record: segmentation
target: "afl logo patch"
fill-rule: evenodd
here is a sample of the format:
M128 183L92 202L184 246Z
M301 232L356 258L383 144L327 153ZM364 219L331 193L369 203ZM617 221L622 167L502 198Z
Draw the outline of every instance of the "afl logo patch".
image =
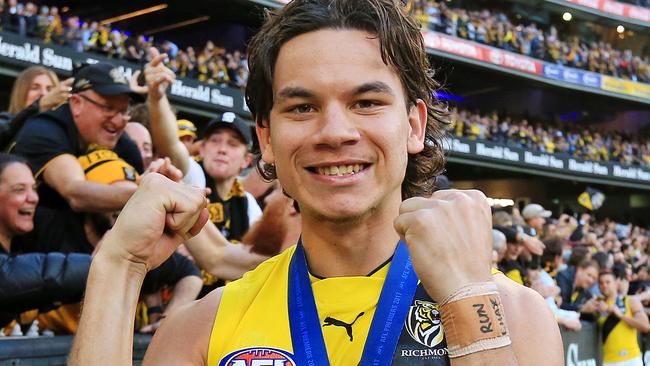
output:
M290 353L283 350L266 347L253 347L235 351L224 357L219 364L219 366L297 366Z
M415 300L409 311L405 325L409 334L414 340L423 345L432 348L441 343L444 338L440 315L437 304L427 301Z

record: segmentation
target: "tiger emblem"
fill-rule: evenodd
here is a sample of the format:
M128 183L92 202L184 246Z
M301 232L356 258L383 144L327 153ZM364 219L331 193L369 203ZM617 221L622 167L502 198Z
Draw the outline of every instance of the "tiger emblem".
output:
M413 305L411 305L406 322L406 328L410 336L419 343L427 347L432 348L441 343L444 338L444 334L441 322L441 319L437 304L425 301L415 300Z

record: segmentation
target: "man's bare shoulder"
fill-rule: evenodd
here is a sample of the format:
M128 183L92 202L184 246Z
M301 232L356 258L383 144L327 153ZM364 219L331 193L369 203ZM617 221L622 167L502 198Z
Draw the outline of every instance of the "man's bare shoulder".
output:
M544 300L538 293L511 280L502 274L497 274L493 277L498 286L500 294L506 314L506 320L510 332L514 350L520 365L563 365L563 347L558 325L549 307Z
M145 356L143 365L174 365L185 366L195 365L199 366L207 365L207 353L214 320L217 313L223 292L223 288L218 288L203 298L193 302L179 309L163 321L162 325L155 334Z

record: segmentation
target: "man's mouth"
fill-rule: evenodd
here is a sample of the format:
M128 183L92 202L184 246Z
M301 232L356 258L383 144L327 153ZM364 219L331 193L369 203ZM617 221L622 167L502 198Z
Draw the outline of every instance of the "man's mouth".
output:
M30 217L34 215L35 209L36 208L23 208L18 210L18 214L21 216L28 216Z
M115 128L110 126L107 126L103 128L108 132L112 134L114 134L118 133L118 129Z
M370 164L350 164L348 165L341 165L325 166L308 168L308 170L319 175L328 176L338 176L353 175L367 168Z

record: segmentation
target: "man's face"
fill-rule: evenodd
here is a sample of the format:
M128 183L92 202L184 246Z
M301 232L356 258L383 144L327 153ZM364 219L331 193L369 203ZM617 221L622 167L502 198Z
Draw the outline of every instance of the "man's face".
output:
M587 289L591 287L597 281L598 277L598 271L595 267L591 266L586 268L582 268L578 267L576 273L575 284L577 288Z
M226 180L235 177L250 164L251 158L246 145L234 130L225 127L218 129L207 138L205 140L201 149L201 155L203 158L203 165L208 175L218 182Z
M300 203L302 214L336 221L360 218L386 206L396 211L401 199L401 185L404 178L408 155L420 152L423 148L426 107L422 101L407 109L403 88L398 75L382 61L377 38L361 31L347 30L320 30L296 36L281 47L274 70L273 93L274 102L267 125L271 128L257 128L264 161L275 164L277 174L286 192Z
M507 243L506 247L505 258L509 260L516 260L521 253L522 249L522 246L515 243Z
M78 129L82 140L86 145L96 144L105 148L110 149L114 148L122 133L129 119L127 112L129 104L129 97L125 95L109 96L103 96L91 90L72 95L70 105Z
M139 123L131 122L126 125L125 130L129 136L136 144L140 152L145 168L148 167L152 160L153 156L152 140L149 131L142 125Z
M542 230L546 221L544 217L539 216L534 217L528 220L529 225L537 230L540 234Z
M607 297L616 295L618 287L615 278L613 274L606 274L600 276L599 281L599 287L602 294Z
M185 136L180 137L180 141L185 145L189 152L190 151L191 153L195 139L193 136L189 135L185 135Z
M31 171L27 165L20 163L13 163L6 167L0 179L0 226L2 226L3 230L11 235L23 234L32 231L34 213L39 199L36 191L35 184L36 184Z

